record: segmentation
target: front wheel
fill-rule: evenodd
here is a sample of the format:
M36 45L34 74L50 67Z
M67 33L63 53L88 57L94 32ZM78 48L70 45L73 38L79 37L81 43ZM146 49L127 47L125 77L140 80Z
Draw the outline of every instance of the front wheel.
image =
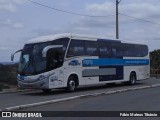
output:
M72 77L69 77L67 85L67 91L71 92L75 91L76 87L76 85L74 77L70 76Z

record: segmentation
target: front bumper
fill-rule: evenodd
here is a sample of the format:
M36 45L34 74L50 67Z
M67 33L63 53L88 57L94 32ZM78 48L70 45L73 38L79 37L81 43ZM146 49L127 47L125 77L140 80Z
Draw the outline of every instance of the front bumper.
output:
M48 87L49 86L47 81L46 80L46 79L42 80L41 80L33 82L29 82L25 81L25 82L21 80L18 80L18 86L19 88L28 89L47 89Z

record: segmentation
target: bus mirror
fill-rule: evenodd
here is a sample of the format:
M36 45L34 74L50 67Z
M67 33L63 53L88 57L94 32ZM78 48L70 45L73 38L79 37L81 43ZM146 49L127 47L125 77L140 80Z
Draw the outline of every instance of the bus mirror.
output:
M14 55L17 53L22 51L22 49L21 49L17 51L12 53L11 56L11 61L15 60L14 59Z
M46 46L42 51L42 57L46 57L47 55L47 53L50 49L61 48L64 46L62 45L48 45L50 46Z

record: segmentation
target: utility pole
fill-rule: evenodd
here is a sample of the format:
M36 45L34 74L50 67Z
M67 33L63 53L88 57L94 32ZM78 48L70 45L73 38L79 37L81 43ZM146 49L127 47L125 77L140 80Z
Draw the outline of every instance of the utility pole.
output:
M122 0L118 1L120 0L116 0L116 39L119 39L119 15L118 17L119 13L118 10L118 6L121 1Z

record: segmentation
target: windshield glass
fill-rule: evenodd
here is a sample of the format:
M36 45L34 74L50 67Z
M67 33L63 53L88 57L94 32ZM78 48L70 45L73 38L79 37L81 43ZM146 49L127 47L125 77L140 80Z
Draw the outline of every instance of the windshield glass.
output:
M47 71L46 70L46 61L47 63L46 58L42 57L42 50L47 46L51 44L47 43L44 43L42 44L43 43L34 45L33 53L35 64L37 74L38 73Z
M32 60L33 62L32 55L33 45L25 45L21 54L19 65L19 71L21 74L25 74L23 73L28 74L32 74L34 71L33 64Z
M66 50L69 40L69 38L62 38L60 39L54 40L50 42L46 42L33 44L26 44L23 49L21 55L19 65L19 74L24 75L33 75L48 71L54 69L58 68L58 67L62 66L63 62L63 60ZM49 52L52 52L45 58L46 57L42 57L42 51L46 46L50 46L48 45L63 45L63 50L60 54L56 49Z

